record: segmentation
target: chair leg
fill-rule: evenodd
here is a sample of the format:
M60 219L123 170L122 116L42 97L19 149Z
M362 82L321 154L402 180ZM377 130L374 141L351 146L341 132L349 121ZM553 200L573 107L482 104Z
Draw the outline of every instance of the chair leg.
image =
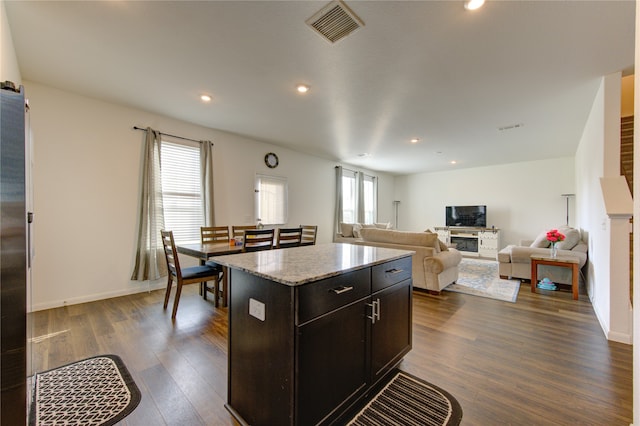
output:
M201 293L203 297L204 300L207 300L207 293L208 291L207 282L202 282L200 283L201 287Z
M169 300L172 283L172 276L170 272L169 271L168 278L167 289L166 289L164 302L163 309L167 310L166 309L168 304L168 300Z
M214 284L214 296L215 300L214 305L216 308L219 307L220 287L220 283L219 279L220 277L219 275L215 277Z
M222 294L222 306L227 308L228 304L228 269L225 267L221 276Z
M171 318L174 319L176 316L179 301L181 294L182 287L182 283L178 281L177 285L176 294L175 296L173 310Z

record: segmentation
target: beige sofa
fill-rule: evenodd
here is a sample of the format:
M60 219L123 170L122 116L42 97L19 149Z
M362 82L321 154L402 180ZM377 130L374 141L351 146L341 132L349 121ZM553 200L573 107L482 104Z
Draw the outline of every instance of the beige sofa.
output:
M340 232L336 233L334 237L334 242L353 243L357 239L362 239L361 230L368 228L387 229L391 229L391 223L376 223L372 224L350 223L340 223Z
M521 241L519 245L509 245L498 252L499 274L501 278L516 278L526 280L531 280L531 254L550 255L549 244L546 240L546 232L542 232L534 241ZM586 264L588 244L582 240L580 231L574 228L558 227L559 231L566 235L566 240L558 244L558 255L570 255L578 258L580 270ZM548 278L555 283L571 285L571 269L563 267L540 265L538 271L538 278Z
M412 267L413 287L424 289L437 294L445 287L458 279L458 266L462 258L461 254L458 250L449 248L437 238L438 234L426 232L410 232L373 228L363 228L360 232L361 238L352 238L349 242L353 244L402 249L416 252L412 257Z

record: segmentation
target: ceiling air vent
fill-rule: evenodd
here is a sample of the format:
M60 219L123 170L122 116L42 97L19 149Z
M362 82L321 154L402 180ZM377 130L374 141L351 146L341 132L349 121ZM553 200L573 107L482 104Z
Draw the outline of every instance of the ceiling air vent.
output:
M365 25L342 1L337 0L330 3L317 13L305 22L327 40L333 44Z

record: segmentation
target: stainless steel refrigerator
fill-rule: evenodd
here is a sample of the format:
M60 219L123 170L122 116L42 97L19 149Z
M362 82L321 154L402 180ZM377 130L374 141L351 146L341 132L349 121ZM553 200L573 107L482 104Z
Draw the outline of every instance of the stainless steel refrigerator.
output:
M27 208L29 196L28 169L29 155L28 107L23 87L16 88L11 82L0 83L1 106L0 111L0 302L0 425L25 425L27 416L27 288L29 253L29 224L30 220Z

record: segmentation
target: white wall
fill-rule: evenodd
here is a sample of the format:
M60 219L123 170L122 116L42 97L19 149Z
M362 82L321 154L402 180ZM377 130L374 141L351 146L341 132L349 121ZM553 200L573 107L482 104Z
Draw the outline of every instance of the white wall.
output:
M331 242L333 237L335 162L219 131L198 126L139 110L84 97L26 80L25 86L31 105L31 124L34 136L35 257L33 272L33 310L89 301L147 290L149 283L130 282L134 255L141 157L144 132L133 130L133 126L150 127L169 133L196 139L212 140L214 144L214 189L216 224L254 224L254 178L256 172L289 177L289 224L315 224L319 226L318 243ZM381 206L391 205L394 178L390 175L368 172L379 177L379 202ZM280 164L276 170L268 169L263 162L264 155L271 151L278 153ZM379 218L388 222L391 218L390 209L382 208Z
M574 183L574 160L568 157L555 159L517 163L478 168L432 173L425 173L396 177L396 199L400 200L399 228L413 231L445 225L445 205L487 205L487 227L494 226L501 229L502 245L516 244L523 239L534 239L536 235L543 231L566 223L566 199L561 194L575 192ZM570 225L575 222L574 200L570 198Z
M0 81L11 81L17 86L22 85L22 80L17 61L15 50L13 44L11 32L6 13L4 0L0 0L0 68Z
M612 223L606 211L600 181L604 177L609 178L619 176L620 110L620 74L613 74L602 79L600 87L597 93L576 154L576 173L578 224L588 238L589 251L587 280L586 285L595 312L606 336L612 340L628 343L632 342L632 314L629 296L629 271L611 267L613 261L623 259L628 269L628 234L616 238L612 238Z

